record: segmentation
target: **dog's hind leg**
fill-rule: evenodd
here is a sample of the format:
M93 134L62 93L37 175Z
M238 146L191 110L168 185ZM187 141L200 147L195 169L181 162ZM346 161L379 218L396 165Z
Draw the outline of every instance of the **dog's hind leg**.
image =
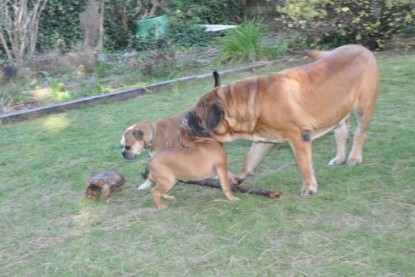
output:
M160 182L156 182L156 187L151 191L153 199L158 209L162 209L167 208L167 207L162 200L162 198L169 199L171 199L172 196L167 195L166 193L173 187L176 182L174 180L173 182L167 181L162 181Z
M346 117L346 118L341 121L335 129L336 153L336 154L335 158L331 159L329 163L328 164L329 166L333 166L341 164L345 161L346 152L348 136L350 128L349 120L349 116Z
M235 197L231 189L227 168L226 160L224 163L216 166L217 175L218 175L221 187L225 195L229 201L235 201L240 200L239 198Z
M365 142L367 134L367 130L369 126L371 117L371 114L365 117L361 116L365 114L363 114L357 110L355 112L357 120L357 125L356 129L354 133L353 144L352 149L349 155L347 163L348 165L353 166L361 163L363 159L362 156L362 152L363 146Z
M379 93L379 77L377 65L374 58L368 61L362 80L358 101L355 107L355 113L357 120L357 127L355 131L352 149L350 153L347 161L348 165L356 165L362 163L362 151L365 140L367 135L367 131L372 119L372 116L375 108L376 102L377 97Z
M367 133L368 128L371 122L375 106L378 93L378 88L375 84L375 87L368 90L369 92L360 96L359 101L355 109L355 113L357 121L357 127L354 133L353 145L347 161L348 165L353 166L361 163L363 159L362 156L362 150L366 139Z
M159 169L154 172L155 174L150 173L150 177L152 181L156 183L155 189L154 187L152 191L151 191L153 199L158 209L163 209L167 207L162 200L162 198L169 199L173 197L166 194L176 183L177 181L174 175L165 171L165 169L162 171Z

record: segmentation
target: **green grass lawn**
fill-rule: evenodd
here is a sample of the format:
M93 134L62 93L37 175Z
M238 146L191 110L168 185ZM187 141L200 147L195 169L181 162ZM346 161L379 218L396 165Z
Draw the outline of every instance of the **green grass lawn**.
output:
M140 121L156 119L180 112L196 103L197 99L213 87L213 80L177 84L171 88L123 102L106 103L23 122L0 126L0 276L415 276L415 55L378 54L381 71L382 88L364 152L364 163L356 167L346 166L328 167L327 163L335 154L333 133L313 142L313 157L320 193L311 197L300 197L301 177L288 144L276 145L254 175L247 179L246 186L283 191L282 199L272 200L258 196L235 193L242 201L229 204L220 190L179 183L169 193L177 198L176 202L168 202L169 208L161 211L156 210L149 191L138 191L135 187L144 180L140 175L148 160L147 152L132 162L122 159L119 141L124 128ZM89 174L115 169L126 177L125 189L106 200L91 201L84 198L85 184ZM250 145L249 141L236 141L225 145L229 155L229 168L235 172L239 171ZM264 74L284 68L284 64L259 70L254 74ZM245 73L222 78L222 84L250 75Z

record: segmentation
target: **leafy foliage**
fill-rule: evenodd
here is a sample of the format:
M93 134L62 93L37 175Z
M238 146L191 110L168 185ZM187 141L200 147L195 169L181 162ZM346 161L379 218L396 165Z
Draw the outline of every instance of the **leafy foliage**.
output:
M378 49L382 49L386 40L390 39L393 35L403 31L409 26L415 22L415 4L411 1L406 0L402 1L390 0L365 0L361 1L347 0L336 1L326 0L314 0L308 1L292 0L276 6L279 13L279 21L290 29L295 30L299 33L300 40L307 42L312 46L325 45L332 47L348 43L359 43L368 47L373 50Z
M115 50L124 49L129 45L132 38L136 32L136 22L145 11L139 6L137 6L137 1L133 0L112 0L106 4L105 14L106 14L104 23L105 29L105 49Z
M242 23L236 28L229 30L227 36L219 39L217 43L223 47L220 54L215 63L233 63L241 61L248 61L253 62L259 59L272 57L274 53L274 49L261 44L262 39L269 29L259 21L255 20L250 20Z
M243 7L239 0L192 0L190 1L176 0L167 1L164 7L165 12L173 16L186 21L190 21L199 24L234 24L241 21L243 14Z
M191 21L184 20L180 17L172 17L170 21L170 27L169 38L171 42L180 47L189 48L195 46L205 46L210 44L215 37L222 35L222 32L206 32L204 28L201 26L191 22Z
M57 48L64 52L74 45L82 41L82 33L80 27L80 20L79 15L85 10L88 0L82 0L64 1L60 0L49 0L40 23L40 28L41 36L39 40L39 48ZM105 45L107 49L120 49L125 48L128 44L132 33L135 32L135 21L143 11L136 5L136 1L130 0L113 0L106 2L105 11Z
M238 0L228 0L224 1L214 0L205 1L197 0L188 1L172 0L164 4L161 12L168 15L171 33L165 39L172 43L176 43L180 46L188 47L195 45L205 45L212 40L212 36L207 34L198 24L233 24L241 21L243 13L243 7ZM75 0L71 1L55 0L49 0L40 23L40 32L38 49L42 50L50 48L57 48L62 51L66 51L71 47L82 41L82 33L80 29L80 20L79 16L84 10L87 4L87 0ZM151 39L145 40L136 37L137 27L136 23L145 13L145 9L149 7L150 1L120 0L106 1L105 10L105 49L110 50L118 50L130 47L141 49L146 48L157 48L158 42Z
M168 35L162 38L157 38L153 36L146 38L135 37L131 45L135 48L140 50L145 49L149 49L153 50L162 48L173 44L177 47L181 47L188 48L196 46L205 46L212 42L212 39L223 34L219 32L206 32L200 24L234 24L240 21L243 11L242 5L238 1L232 0L223 1L213 0L206 1L196 0L189 1L175 0L165 2L163 6L163 11L169 18L169 30Z
M149 51L139 59L141 60L140 65L141 73L143 76L154 77L167 77L172 76L174 71L176 68L176 60L171 50L172 49L161 49L157 50Z
M48 48L57 48L64 51L81 40L81 35L79 14L84 10L87 0L74 0L70 1L54 0L49 0L40 19L38 47L41 51Z

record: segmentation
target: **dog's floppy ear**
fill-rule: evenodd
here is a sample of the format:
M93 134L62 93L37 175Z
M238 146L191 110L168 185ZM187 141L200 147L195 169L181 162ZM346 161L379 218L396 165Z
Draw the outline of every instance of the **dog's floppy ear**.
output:
M195 111L191 111L187 113L186 116L187 123L193 134L200 137L209 137L209 133L201 126L200 118L197 116Z
M223 120L224 116L224 112L219 106L215 105L213 105L212 108L211 108L207 110L206 119L206 127L209 132L216 128L217 125Z
M142 140L144 135L143 131L139 130L134 130L133 132L133 136L138 140Z

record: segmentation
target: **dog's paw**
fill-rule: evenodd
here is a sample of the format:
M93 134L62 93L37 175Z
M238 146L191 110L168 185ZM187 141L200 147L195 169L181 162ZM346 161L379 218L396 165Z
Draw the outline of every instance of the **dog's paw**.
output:
M162 210L167 209L167 206L164 204L157 206L158 211L159 210Z
M317 186L309 187L305 187L305 186L301 189L300 194L302 196L309 196L317 193Z
M350 166L354 166L362 163L362 158L349 158L347 162L348 165Z
M137 187L138 190L142 190L147 189L151 186L151 183L149 184L146 182L142 184Z
M233 185L239 186L240 185L246 180L244 179L240 179L240 178L236 176L232 176L234 177L230 178L230 183Z
M240 198L233 196L229 197L228 196L228 200L231 202L235 202L240 201Z
M328 164L330 166L336 166L342 164L344 162L344 158L342 159L340 159L336 157L332 159L331 159Z

